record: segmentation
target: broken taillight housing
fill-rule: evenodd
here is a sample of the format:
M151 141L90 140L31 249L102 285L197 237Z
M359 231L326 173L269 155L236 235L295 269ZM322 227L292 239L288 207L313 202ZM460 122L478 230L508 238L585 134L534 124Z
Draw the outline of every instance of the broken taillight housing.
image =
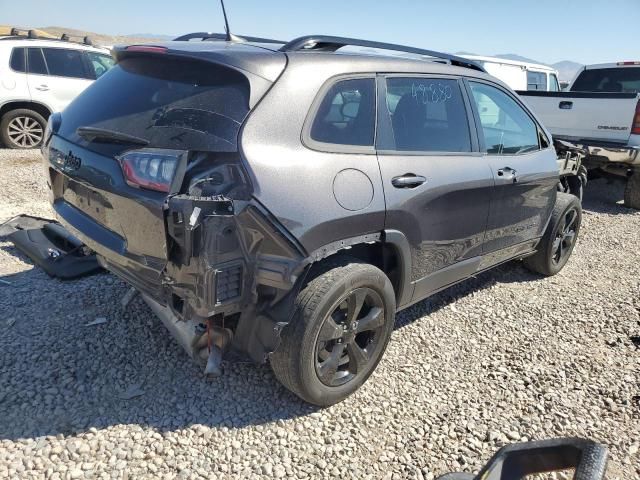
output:
M177 150L153 149L130 150L117 158L120 163L127 184L133 187L165 192L169 192L179 164L186 152Z

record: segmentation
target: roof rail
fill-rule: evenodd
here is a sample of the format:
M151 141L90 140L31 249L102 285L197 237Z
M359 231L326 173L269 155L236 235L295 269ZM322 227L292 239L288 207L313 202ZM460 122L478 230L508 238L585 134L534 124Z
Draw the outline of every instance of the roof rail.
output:
M174 39L174 41L189 41L193 39L199 39L203 41L210 40L216 40L227 41L227 35L223 33L199 32L194 32L196 33L185 34ZM258 37L246 36L233 36L242 42L269 43L285 44L287 42L278 40Z
M449 54L407 46L373 41L341 37L321 35L312 35L297 38L287 43L280 48L282 52L305 51L315 51L334 52L341 48L348 46L356 46L409 53L444 60L453 65L472 69L487 73L483 67L472 61L464 58Z
M69 35L63 32L59 38L43 36L39 36L36 30L30 29L20 29L16 27L12 27L8 36L1 39L16 39L21 38L36 39L52 41L56 41L69 42L87 45L92 46L93 44L89 36L85 36L83 37L82 41L77 41L71 40ZM26 32L26 35L23 33Z

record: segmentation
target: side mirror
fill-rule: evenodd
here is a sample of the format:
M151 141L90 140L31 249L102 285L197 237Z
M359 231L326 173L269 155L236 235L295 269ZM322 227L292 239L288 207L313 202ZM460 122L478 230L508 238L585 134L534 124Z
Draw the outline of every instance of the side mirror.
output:
M452 473L438 477L438 480L520 480L529 475L570 469L574 469L573 480L603 480L606 469L608 453L606 447L593 441L577 438L562 438L550 440L535 441L509 445L500 449L477 475Z

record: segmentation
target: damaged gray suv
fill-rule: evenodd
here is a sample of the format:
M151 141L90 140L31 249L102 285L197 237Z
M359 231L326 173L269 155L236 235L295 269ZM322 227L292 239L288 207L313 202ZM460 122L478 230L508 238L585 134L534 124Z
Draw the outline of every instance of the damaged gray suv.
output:
M216 36L192 34L170 43L114 48L117 65L81 94L65 111L50 118L43 148L52 204L61 222L98 254L101 265L134 287L193 359L213 374L220 373L220 360L247 357L257 362L269 361L277 378L300 398L317 405L331 405L352 394L371 375L387 347L397 312L457 282L509 260L520 259L534 271L551 276L563 268L571 253L582 221L579 199L558 192L558 168L549 133L511 90L470 61L450 55L396 45L326 36L305 37L286 43L250 38L222 41Z

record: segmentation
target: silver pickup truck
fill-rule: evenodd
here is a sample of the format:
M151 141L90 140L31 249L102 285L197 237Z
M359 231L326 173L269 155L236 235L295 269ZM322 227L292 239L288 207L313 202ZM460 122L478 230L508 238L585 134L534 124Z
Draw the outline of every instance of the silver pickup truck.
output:
M550 131L555 139L568 141L584 149L588 153L583 162L589 170L626 177L625 205L640 210L640 62L619 62L586 66L578 74L566 92L520 91L518 93Z

